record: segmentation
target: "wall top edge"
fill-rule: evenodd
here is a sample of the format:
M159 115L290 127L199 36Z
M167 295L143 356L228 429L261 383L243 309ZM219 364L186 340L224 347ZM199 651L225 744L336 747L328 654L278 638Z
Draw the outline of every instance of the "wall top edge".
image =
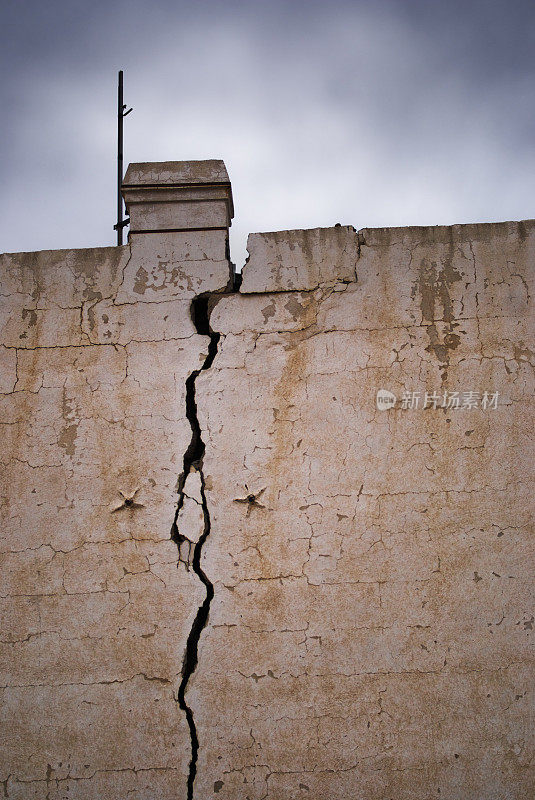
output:
M94 256L104 258L113 258L120 259L125 254L129 254L130 250L130 245L126 244L121 246L101 246L82 248L69 248L49 249L29 251L19 251L0 253L0 258L14 259L18 261L28 261L39 258L41 260L52 263L65 261L71 258L82 259L90 259Z
M391 234L420 233L424 235L428 232L435 235L461 234L469 232L497 231L524 227L528 229L535 227L535 219L528 218L521 220L514 220L447 224L370 227L357 228L349 224L322 227L295 229L285 229L270 231L257 231L249 233L249 236L258 236L268 238L278 239L289 236L290 237L338 230L349 231L362 235L367 234L379 236Z
M420 226L365 227L358 230L361 244L371 245L389 244L406 239L420 239L427 242L446 242L450 240L487 240L493 236L502 236L515 235L522 239L535 229L535 219L520 220L478 222Z

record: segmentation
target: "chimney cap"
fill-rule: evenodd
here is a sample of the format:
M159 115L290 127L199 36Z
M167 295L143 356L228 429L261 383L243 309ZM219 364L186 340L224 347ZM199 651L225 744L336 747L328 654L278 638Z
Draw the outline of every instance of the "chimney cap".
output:
M220 185L230 186L229 177L223 160L212 160L155 162L133 163L128 166L123 182L123 187L174 186Z

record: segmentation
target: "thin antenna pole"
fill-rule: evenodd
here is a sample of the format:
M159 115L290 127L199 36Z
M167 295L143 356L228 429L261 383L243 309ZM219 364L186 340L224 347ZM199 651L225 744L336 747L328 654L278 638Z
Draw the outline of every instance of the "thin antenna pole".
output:
M118 117L117 130L118 134L117 147L117 245L122 245L123 241L123 202L121 192L123 173L123 114L124 110L123 97L123 72L121 69L118 74Z
M121 246L123 242L123 228L129 224L129 219L123 220L123 201L121 191L123 176L123 118L132 111L132 107L125 112L126 106L123 101L123 70L118 71L118 96L117 119L117 222L114 228L117 232L117 245Z

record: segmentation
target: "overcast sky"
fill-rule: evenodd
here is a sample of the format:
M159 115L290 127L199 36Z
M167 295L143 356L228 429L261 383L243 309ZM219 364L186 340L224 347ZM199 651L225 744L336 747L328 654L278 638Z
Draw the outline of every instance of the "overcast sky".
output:
M0 252L115 244L116 70L125 70L125 101L135 109L125 120L125 162L223 158L232 180L236 215L231 240L233 261L243 266L247 232L347 224L364 227L521 219L535 217L535 2L478 0L345 0L280 2L127 0L0 0L1 131Z

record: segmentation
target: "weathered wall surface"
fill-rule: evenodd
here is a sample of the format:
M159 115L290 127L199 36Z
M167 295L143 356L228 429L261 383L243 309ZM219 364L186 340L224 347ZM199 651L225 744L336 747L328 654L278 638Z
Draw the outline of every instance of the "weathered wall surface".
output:
M212 326L223 334L214 367L199 379L199 413L207 444L205 468L213 532L205 547L206 568L216 588L191 690L201 746L195 798L294 799L447 800L526 800L533 796L530 657L533 632L532 562L528 557L533 455L533 318L528 317L535 259L535 226L532 222L493 225L354 231L342 228L251 236L241 295L222 298L212 314ZM401 398L404 392L499 391L498 409L402 409L376 410L375 395L381 387Z
M343 227L252 235L241 291L230 293L227 234L232 212L230 185L222 162L133 165L124 179L132 226L128 247L2 256L1 374L3 499L1 540L1 780L5 797L59 800L203 800L214 797L230 800L430 800L529 800L533 797L530 644L534 632L529 526L532 509L533 349L532 311L535 223L372 230ZM375 394L382 388L397 396L394 406L378 411Z
M205 590L192 570L178 569L177 545L169 538L177 504L177 483L193 433L186 415L186 378L205 361L210 337L197 334L190 316L191 299L202 292L221 292L229 283L226 230L189 231L132 235L128 247L21 254L2 256L2 394L1 398L3 495L1 596L1 776L5 797L91 800L128 798L184 798L192 746L186 718L176 701L187 638Z

